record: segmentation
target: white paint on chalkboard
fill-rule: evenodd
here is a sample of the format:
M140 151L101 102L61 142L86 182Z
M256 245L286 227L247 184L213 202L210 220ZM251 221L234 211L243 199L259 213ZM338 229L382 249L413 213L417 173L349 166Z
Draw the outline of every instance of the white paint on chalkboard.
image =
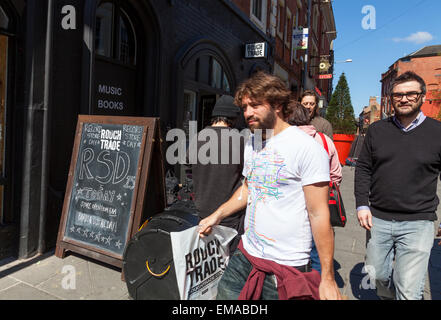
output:
M106 239L105 237L106 243L106 244L110 244L108 245L112 244L110 242L112 239L109 235Z
M107 174L103 176L99 176L95 177L95 180L103 184L109 184L112 180L112 184L119 184L125 179L128 174L130 167L130 158L127 153L122 151L117 153L113 157L109 151L105 150L99 154L97 158L97 162L103 167L107 168Z
M122 151L112 153L108 150L101 151L95 159L95 153L93 149L89 148L85 148L80 155L80 161L78 179L80 180L89 179L94 179L105 186L111 182L114 184L118 184L125 180L130 168L130 157L126 152ZM104 168L104 175L94 177L91 171L90 167L94 160L99 164L99 168ZM111 149L108 145L107 147ZM119 144L118 149L119 151Z
M102 129L102 126L98 124L90 123L85 123L83 126L83 130L87 133L100 133Z
M127 179L126 183L123 187L127 189L132 189L132 191L135 187L135 178L137 177L133 176L128 176L126 177Z
M78 212L76 219L76 222L81 225L87 225L91 226L95 228L99 228L102 230L109 230L113 232L117 232L117 225L115 221L108 220L94 215L88 214L82 212ZM80 232L77 228L77 232L80 233ZM83 235L85 235L84 232Z
M99 190L94 190L96 189L86 187L84 188L80 188L76 190L75 199L75 201L81 200L92 201L101 201L111 203L113 203L116 191L114 190L107 190L103 191L103 185L102 187L101 185Z

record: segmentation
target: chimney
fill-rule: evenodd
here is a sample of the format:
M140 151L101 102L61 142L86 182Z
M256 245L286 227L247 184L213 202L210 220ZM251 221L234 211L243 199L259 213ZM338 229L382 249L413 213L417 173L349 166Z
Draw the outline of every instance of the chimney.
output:
M374 105L378 105L377 98L378 97L372 96L371 95L369 102L369 106Z

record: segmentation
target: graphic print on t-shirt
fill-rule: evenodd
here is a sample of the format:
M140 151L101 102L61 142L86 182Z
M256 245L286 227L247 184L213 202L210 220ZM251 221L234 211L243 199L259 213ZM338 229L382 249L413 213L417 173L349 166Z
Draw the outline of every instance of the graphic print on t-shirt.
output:
M253 151L253 157L245 164L246 168L249 192L248 207L248 226L244 232L249 241L254 244L256 248L260 248L262 255L264 255L265 246L273 246L276 240L259 233L256 227L256 220L258 212L258 208L259 204L283 198L284 196L280 189L281 186L287 184L287 176L284 169L285 169L284 159L274 150L266 148L259 152Z

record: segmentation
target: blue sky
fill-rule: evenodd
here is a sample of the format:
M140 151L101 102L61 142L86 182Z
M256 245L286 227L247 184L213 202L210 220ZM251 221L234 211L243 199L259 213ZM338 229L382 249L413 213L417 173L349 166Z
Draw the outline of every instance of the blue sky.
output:
M396 60L425 46L441 44L441 0L334 0L333 5L337 31L337 38L334 43L335 57L336 62L352 59L353 63L335 63L334 83L334 89L342 72L346 74L351 95L355 115L357 118L364 106L368 105L370 96L381 96L381 76ZM363 19L370 24L362 10L366 6L372 6L375 10L375 29L365 29L362 25Z

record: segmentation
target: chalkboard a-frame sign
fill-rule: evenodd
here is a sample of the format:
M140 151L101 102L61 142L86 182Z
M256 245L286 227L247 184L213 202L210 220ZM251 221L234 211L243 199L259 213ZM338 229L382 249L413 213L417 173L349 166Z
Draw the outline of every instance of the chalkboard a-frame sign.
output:
M153 118L79 115L61 220L58 235L55 256L64 258L66 251L72 251L115 266L122 268L123 253L127 242L138 230L142 222L154 214L162 211L165 206L164 168L162 161L162 153L159 124L159 119Z

